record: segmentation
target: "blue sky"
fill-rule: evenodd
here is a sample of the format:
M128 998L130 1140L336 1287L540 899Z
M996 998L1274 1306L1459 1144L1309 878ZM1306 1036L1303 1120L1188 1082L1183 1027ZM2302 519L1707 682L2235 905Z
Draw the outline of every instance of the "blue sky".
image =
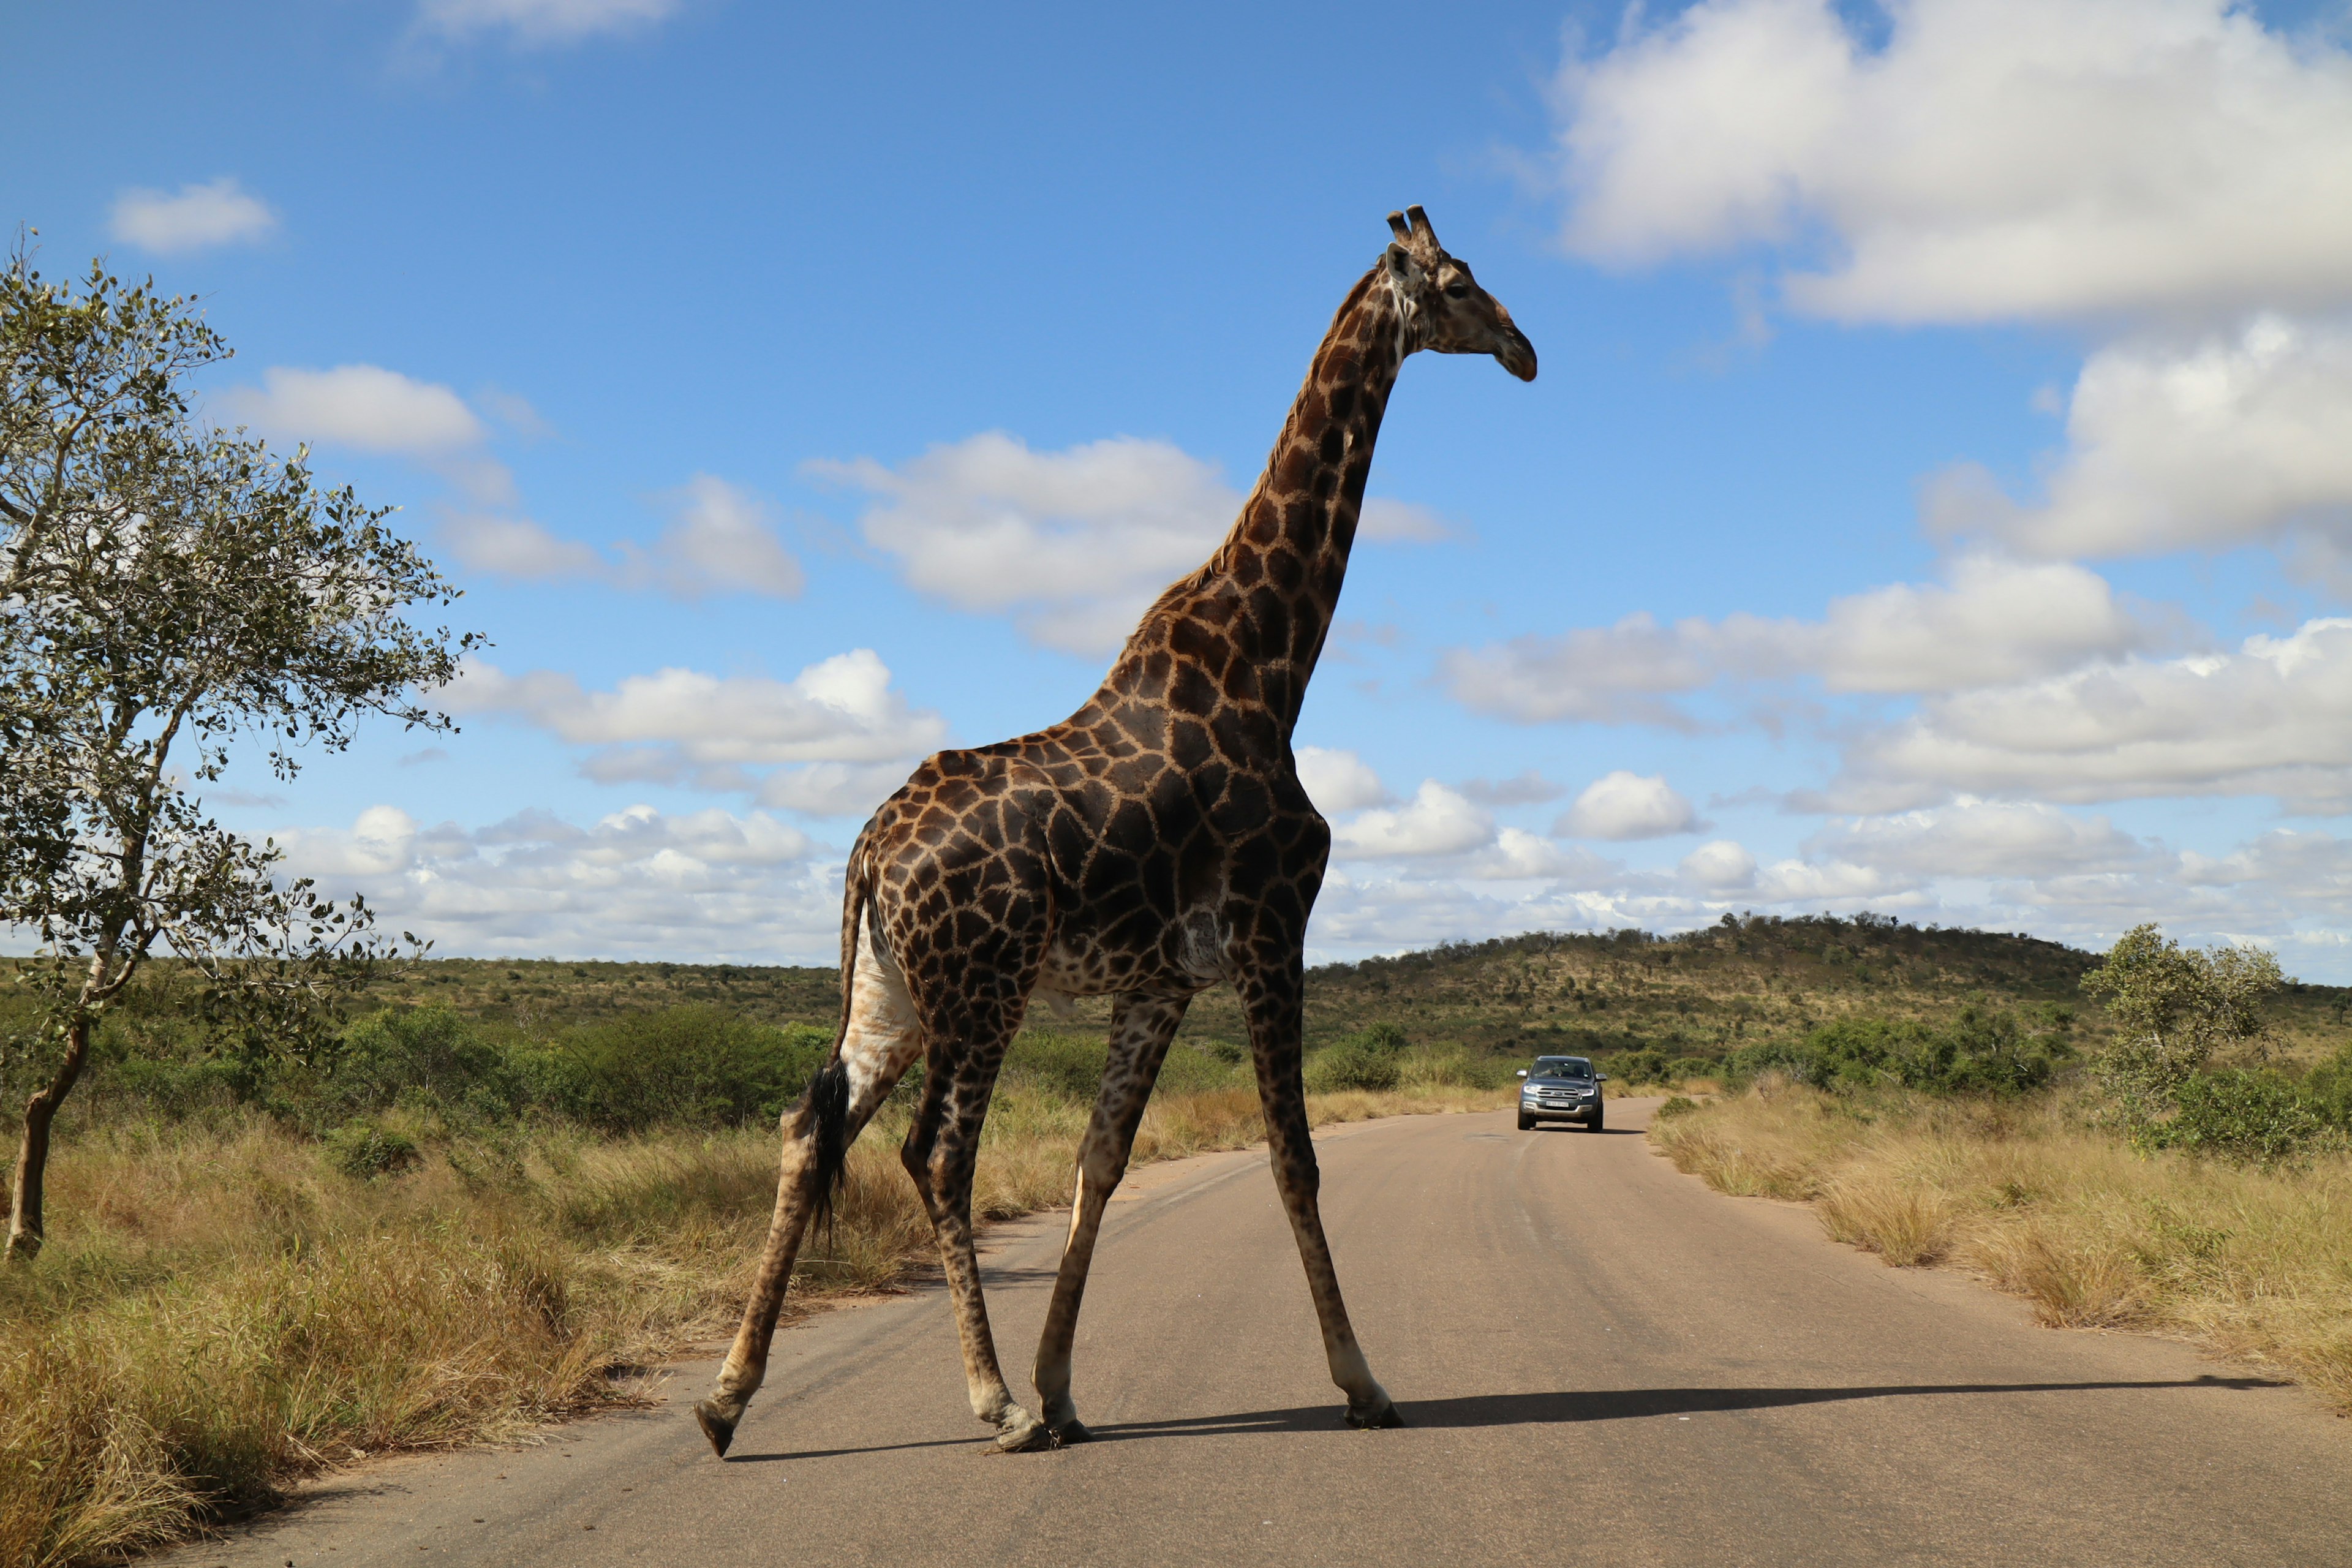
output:
M710 0L352 0L339 4L0 8L10 202L54 272L94 256L198 296L239 354L206 380L206 416L312 445L322 473L389 504L467 590L460 618L497 645L446 699L463 732L428 740L383 729L281 787L257 771L215 804L451 952L825 961L834 950L839 861L862 818L926 749L1035 729L1077 705L1148 592L1204 554L1257 469L1331 309L1383 243L1385 212L1417 200L1542 353L1533 386L1481 360L1414 360L1381 434L1369 526L1298 741L1341 847L1312 939L1319 959L1526 929L1703 925L1726 910L1875 910L2099 944L2142 918L2191 939L2263 942L2310 978L2350 979L2352 763L2352 70L2333 6L2227 8L2205 0L1916 0L1884 10L1783 0L1617 6L812 8Z

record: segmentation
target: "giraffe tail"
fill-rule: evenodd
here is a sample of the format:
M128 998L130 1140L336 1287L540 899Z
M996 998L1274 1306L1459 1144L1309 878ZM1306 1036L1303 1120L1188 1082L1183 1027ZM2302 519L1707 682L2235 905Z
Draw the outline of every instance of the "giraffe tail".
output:
M870 866L863 834L849 858L845 883L841 968L842 1015L831 1057L812 1080L803 1103L803 1123L811 1131L814 1182L814 1215L830 1230L835 1197L845 1178L849 1140L850 1088L848 1068L842 1056L852 1020L860 934L871 903Z

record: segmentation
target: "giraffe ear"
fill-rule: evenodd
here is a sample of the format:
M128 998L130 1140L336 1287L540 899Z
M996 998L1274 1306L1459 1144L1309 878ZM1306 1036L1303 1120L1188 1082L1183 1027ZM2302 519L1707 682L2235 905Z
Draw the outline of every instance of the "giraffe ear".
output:
M1398 283L1409 286L1419 285L1424 275L1422 267L1402 245L1392 242L1386 248L1383 258L1390 274Z

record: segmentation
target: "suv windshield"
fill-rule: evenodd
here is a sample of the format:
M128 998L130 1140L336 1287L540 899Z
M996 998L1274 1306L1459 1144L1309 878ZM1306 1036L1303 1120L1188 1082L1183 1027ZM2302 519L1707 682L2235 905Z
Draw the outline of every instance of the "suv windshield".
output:
M1562 1078L1591 1078L1592 1071L1590 1061L1584 1058L1538 1058L1536 1062L1531 1076Z

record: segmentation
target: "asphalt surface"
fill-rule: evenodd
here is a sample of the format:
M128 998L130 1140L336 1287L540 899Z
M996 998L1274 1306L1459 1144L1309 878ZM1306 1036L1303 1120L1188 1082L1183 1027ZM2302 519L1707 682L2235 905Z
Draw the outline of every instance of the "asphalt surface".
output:
M328 1484L299 1508L170 1557L180 1565L588 1564L1393 1563L2352 1565L2352 1427L2308 1394L2149 1337L2041 1330L2021 1305L1947 1273L1896 1269L1828 1241L1804 1209L1714 1194L1652 1153L1638 1133L1648 1102L1621 1101L1609 1132L1513 1131L1509 1114L1416 1117L1331 1130L1321 1147L1325 1215L1360 1339L1411 1426L1370 1434L1342 1429L1297 1258L1260 1152L1209 1156L1135 1173L1107 1219L1077 1341L1076 1399L1099 1441L1058 1452L998 1457L969 1414L946 1300L935 1289L823 1315L778 1337L775 1363L724 1464L712 1457L688 1413L714 1366L685 1365L661 1407L557 1428L547 1447L400 1461ZM1011 1378L1024 1385L1066 1221L1051 1215L995 1229L988 1248L990 1303Z

